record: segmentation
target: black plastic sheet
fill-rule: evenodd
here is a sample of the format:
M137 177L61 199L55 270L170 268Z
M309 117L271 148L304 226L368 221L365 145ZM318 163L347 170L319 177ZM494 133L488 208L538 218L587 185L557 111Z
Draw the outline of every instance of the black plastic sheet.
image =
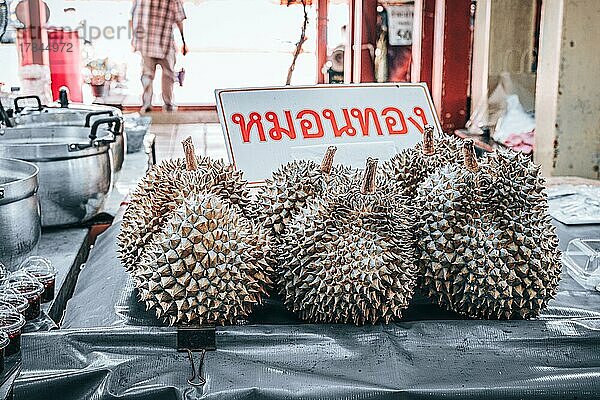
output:
M18 398L31 399L378 399L492 399L555 399L596 398L600 392L600 341L598 337L599 321L592 319L583 319L576 321L487 322L483 321L424 321L362 327L339 325L261 325L220 328L217 333L217 351L207 353L204 368L207 384L198 390L186 383L191 373L187 355L175 351L175 332L166 328L135 327L127 328L99 328L28 335L24 342L23 371L15 389Z
M23 371L15 387L16 399L357 399L575 399L600 398L600 293L584 290L565 273L557 296L539 319L530 321L483 321L467 320L429 304L424 298L417 296L406 313L405 320L395 324L368 326L302 324L283 309L275 297L256 311L248 325L217 328L217 352L207 352L204 373L208 383L199 390L186 383L192 372L186 353L176 353L176 331L163 326L136 300L131 281L116 257L115 239L120 226L117 222L99 238L79 278L73 298L68 302L62 330L24 335ZM572 228L558 225L563 250L571 237L598 236L598 226Z

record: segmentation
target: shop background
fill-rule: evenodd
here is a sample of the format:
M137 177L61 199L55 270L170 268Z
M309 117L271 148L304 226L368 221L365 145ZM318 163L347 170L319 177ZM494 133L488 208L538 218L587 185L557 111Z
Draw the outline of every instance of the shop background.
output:
M178 56L178 68L186 68L186 80L183 87L176 87L176 99L179 104L214 104L214 90L218 88L284 85L294 48L299 36L303 16L301 6L282 7L279 0L196 0L184 2L188 19L186 23L186 38L190 52L186 57ZM76 27L84 20L88 37L91 29L111 27L128 27L132 2L115 0L46 0L51 10L49 25ZM112 61L127 64L127 87L124 91L126 105L139 104L142 87L139 79L141 68L139 55L132 52L130 38L123 33L121 38L110 39L103 37L93 40L94 58L110 57ZM314 6L309 8L308 40L304 46L304 51L298 58L292 84L314 84L316 77L316 15ZM0 73L0 81L10 86L19 86L16 44L1 44L0 49L0 58L3 64ZM341 27L347 23L348 10L346 4L331 3L329 9L329 43L332 48L343 42ZM160 76L155 81L156 104L160 104ZM91 102L91 90L84 84L84 97ZM63 11L75 7L75 11Z

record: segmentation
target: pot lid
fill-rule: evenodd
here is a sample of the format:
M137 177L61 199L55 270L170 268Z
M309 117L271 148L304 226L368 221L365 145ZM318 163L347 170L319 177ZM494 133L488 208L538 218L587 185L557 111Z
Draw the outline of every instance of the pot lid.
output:
M21 127L0 129L0 157L16 158L21 160L34 161L75 158L108 152L110 142L114 141L114 136L107 126L100 126L97 130L97 140L91 140L92 128L69 126L51 126L49 127Z
M40 110L36 108L25 107L18 115L44 114L61 113L81 113L86 114L90 112L103 111L112 111L114 116L122 116L122 111L115 107L99 105L89 105L78 103L70 103L68 107L62 107L57 103L52 103L51 105L45 106Z

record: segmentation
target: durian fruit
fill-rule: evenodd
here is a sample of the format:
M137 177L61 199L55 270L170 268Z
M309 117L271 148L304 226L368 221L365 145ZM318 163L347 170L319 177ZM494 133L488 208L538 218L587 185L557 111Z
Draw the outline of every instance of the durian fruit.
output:
M264 257L266 239L261 230L244 216L229 202L216 195L195 193L182 200L178 207L163 224L160 231L141 257L141 266L134 276L141 300L145 302L148 309L154 309L158 318L170 324L217 324L234 323L248 316L254 305L261 302L261 296L266 295L271 282L269 276L272 272Z
M418 190L421 218L417 241L425 291L434 301L448 309L473 318L503 319L524 318L536 317L556 293L560 277L561 265L557 236L548 213L547 199L538 167L521 154L501 150L479 163L474 153L472 141L466 140L464 144L464 165L446 165L430 176Z
M286 224L304 207L310 198L322 195L330 184L346 179L352 173L349 168L341 166L333 166L333 161L336 150L335 146L330 146L327 151L321 164L306 160L296 160L282 166L278 171L274 172L272 180L267 180L265 185L258 194L258 219L270 232L275 238L284 232Z
M234 170L232 166L226 165L221 161L215 161L205 157L195 157L191 137L183 142L186 158L164 161L160 165L152 167L136 188L130 195L129 204L124 214L120 233L118 237L118 255L124 267L129 271L133 271L139 264L139 259L170 213L178 207L182 199L189 195L190 191L197 191L217 194L237 208L243 215L249 218L255 218L256 208L250 198L247 182L242 178L242 172Z
M282 259L277 271L278 283L284 304L303 319L314 322L367 324L399 319L412 297L416 283L417 268L415 264L414 243L415 211L409 204L410 199L398 195L399 184L380 177L376 179L377 160L369 159L361 181L354 180L346 184L344 190L311 199L302 212L294 216L283 236L281 253Z
M393 179L404 184L403 193L408 196L414 197L418 187L426 178L438 168L444 165L455 162L462 163L462 157L460 151L461 146L460 140L452 136L447 136L437 139L434 136L434 127L426 124L423 135L423 141L419 143L413 148L406 149L402 150L383 165L383 174L389 179Z

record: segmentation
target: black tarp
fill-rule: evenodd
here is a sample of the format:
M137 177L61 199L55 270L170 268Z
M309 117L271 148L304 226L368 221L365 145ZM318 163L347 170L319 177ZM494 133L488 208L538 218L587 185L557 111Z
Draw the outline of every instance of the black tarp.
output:
M73 298L69 301L61 331L26 334L23 340L23 371L15 386L16 399L353 399L531 399L600 399L600 293L584 290L565 273L557 296L539 319L530 321L486 321L466 320L437 308L418 295L408 309L404 321L387 325L364 326L303 324L283 309L277 299L268 300L245 326L217 327L217 351L207 353L204 373L208 383L198 390L186 383L192 372L186 353L176 353L176 329L164 327L136 301L131 282L116 258L115 241L119 226L117 222L98 240L79 278ZM570 238L599 236L599 226L568 227L558 224L563 250Z

